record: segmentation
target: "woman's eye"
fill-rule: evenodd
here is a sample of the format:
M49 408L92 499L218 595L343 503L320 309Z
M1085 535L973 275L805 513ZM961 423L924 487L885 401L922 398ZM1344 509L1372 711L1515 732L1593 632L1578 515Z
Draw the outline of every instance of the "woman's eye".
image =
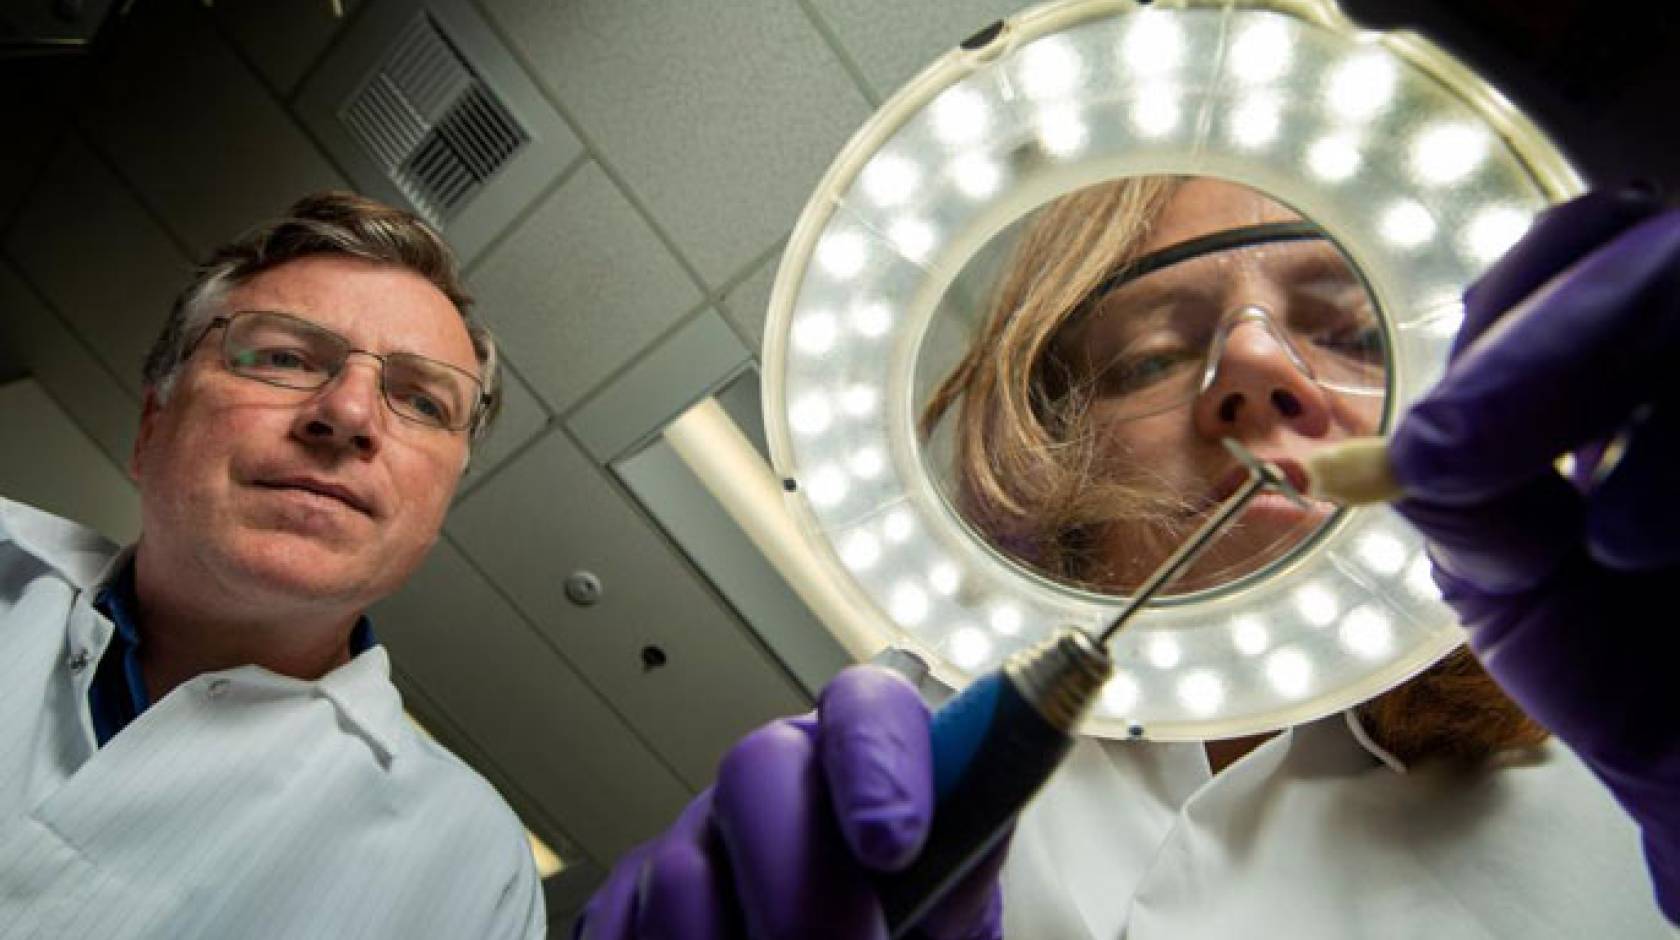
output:
M1383 335L1380 327L1373 325L1362 328L1337 331L1314 337L1315 344L1339 355L1364 362L1376 364L1383 361Z
M1142 390L1163 382L1181 373L1196 358L1185 352L1176 350L1163 350L1119 357L1105 373L1103 385L1112 393L1124 393Z

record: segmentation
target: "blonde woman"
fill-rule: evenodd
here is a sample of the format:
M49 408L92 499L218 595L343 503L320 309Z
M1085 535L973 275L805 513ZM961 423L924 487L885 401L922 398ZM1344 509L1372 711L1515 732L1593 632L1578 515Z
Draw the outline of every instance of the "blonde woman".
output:
M1496 339L1471 346L1440 386L1398 423L1391 444L1408 497L1399 508L1429 536L1440 583L1499 682L1574 749L1547 738L1464 652L1362 707L1268 736L1198 743L1082 742L1018 822L999 878L999 852L943 899L913 935L926 938L1535 937L1669 937L1661 910L1680 920L1680 735L1674 730L1666 664L1635 629L1661 607L1677 556L1673 530L1644 524L1629 493L1662 503L1671 485L1635 442L1605 488L1579 492L1550 469L1551 458L1633 418L1653 454L1675 453L1672 417L1609 365L1631 355L1626 338L1651 330L1636 359L1666 362L1680 317L1671 275L1680 256L1680 213L1660 214L1650 194L1601 192L1554 210L1469 295L1462 347L1545 282L1550 292ZM1220 496L1230 467L1216 440L1229 435L1285 465L1312 445L1376 429L1382 359L1363 304L1335 250L1289 209L1240 186L1203 179L1126 181L1068 195L1031 221L969 354L932 398L926 427L950 435L954 503L1008 554L1050 577L1093 588L1125 590ZM871 873L901 869L919 853L934 808L926 709L908 682L862 666L829 683L814 714L773 723L746 737L724 759L717 781L668 831L624 858L584 913L582 937L880 937L884 929ZM1179 586L1193 589L1259 571L1316 528L1329 510L1263 504ZM1601 510L1617 527L1586 531L1581 520ZM1616 394L1595 394L1595 374Z

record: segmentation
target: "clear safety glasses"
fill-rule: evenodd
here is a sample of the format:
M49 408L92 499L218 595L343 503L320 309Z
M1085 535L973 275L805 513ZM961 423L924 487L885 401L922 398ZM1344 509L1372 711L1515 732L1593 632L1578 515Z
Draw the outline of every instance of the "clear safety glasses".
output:
M488 401L480 380L457 367L416 354L400 352L381 355L354 348L344 337L312 322L283 313L268 311L244 311L212 320L200 338L219 327L223 328L220 358L227 369L237 375L279 387L307 390L323 388L343 371L351 353L365 354L379 363L382 396L393 413L405 420L443 430L458 431L469 428Z
M1188 404L1214 386L1239 345L1242 356L1284 362L1331 394L1380 399L1387 389L1387 354L1382 323L1367 286L1341 252L1316 229L1301 223L1277 223L1215 233L1152 254L1122 269L1099 289L1056 343L1063 361L1079 363L1083 379L1110 417L1121 420L1148 416Z

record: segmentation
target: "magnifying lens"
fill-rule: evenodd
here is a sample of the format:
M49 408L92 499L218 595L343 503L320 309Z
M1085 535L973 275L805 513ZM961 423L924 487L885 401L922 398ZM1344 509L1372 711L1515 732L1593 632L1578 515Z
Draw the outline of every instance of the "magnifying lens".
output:
M789 513L815 558L813 573L855 608L881 644L910 648L955 689L1066 626L1094 632L1124 606L1128 592L1240 479L1217 440L1226 433L1286 470L1306 443L1380 433L1439 376L1461 317L1460 293L1523 232L1536 211L1583 188L1558 149L1494 90L1418 35L1361 31L1328 2L1066 2L1035 8L988 29L914 78L859 131L825 175L798 222L774 284L763 359L768 440ZM1300 723L1366 700L1418 672L1463 641L1452 615L1435 594L1419 538L1388 508L1273 505L1262 499L1113 642L1114 673L1084 731L1102 736L1191 741L1233 737Z

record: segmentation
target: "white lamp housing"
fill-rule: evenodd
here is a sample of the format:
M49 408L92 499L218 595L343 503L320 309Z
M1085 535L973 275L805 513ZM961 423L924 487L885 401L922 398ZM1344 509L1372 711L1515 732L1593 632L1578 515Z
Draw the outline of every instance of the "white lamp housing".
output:
M1065 625L1097 628L1122 603L1034 577L974 539L930 479L915 428L914 366L934 309L968 258L1007 225L1062 194L1117 177L1160 174L1216 176L1258 189L1324 227L1360 268L1389 322L1391 417L1438 379L1461 314L1459 295L1525 228L1536 211L1583 188L1562 155L1501 96L1417 35L1361 32L1327 1L1129 3L1073 0L1020 13L983 47L946 54L897 94L858 132L828 171L799 220L774 284L764 352L766 414L773 466L790 488L788 507L834 582L877 624L882 642L908 647L930 660L936 677L956 687ZM1086 731L1099 735L1197 741L1246 734L1306 721L1364 700L1412 676L1462 641L1460 629L1431 588L1418 536L1389 509L1348 510L1287 562L1236 587L1157 602L1121 634L1111 648L1118 669Z

